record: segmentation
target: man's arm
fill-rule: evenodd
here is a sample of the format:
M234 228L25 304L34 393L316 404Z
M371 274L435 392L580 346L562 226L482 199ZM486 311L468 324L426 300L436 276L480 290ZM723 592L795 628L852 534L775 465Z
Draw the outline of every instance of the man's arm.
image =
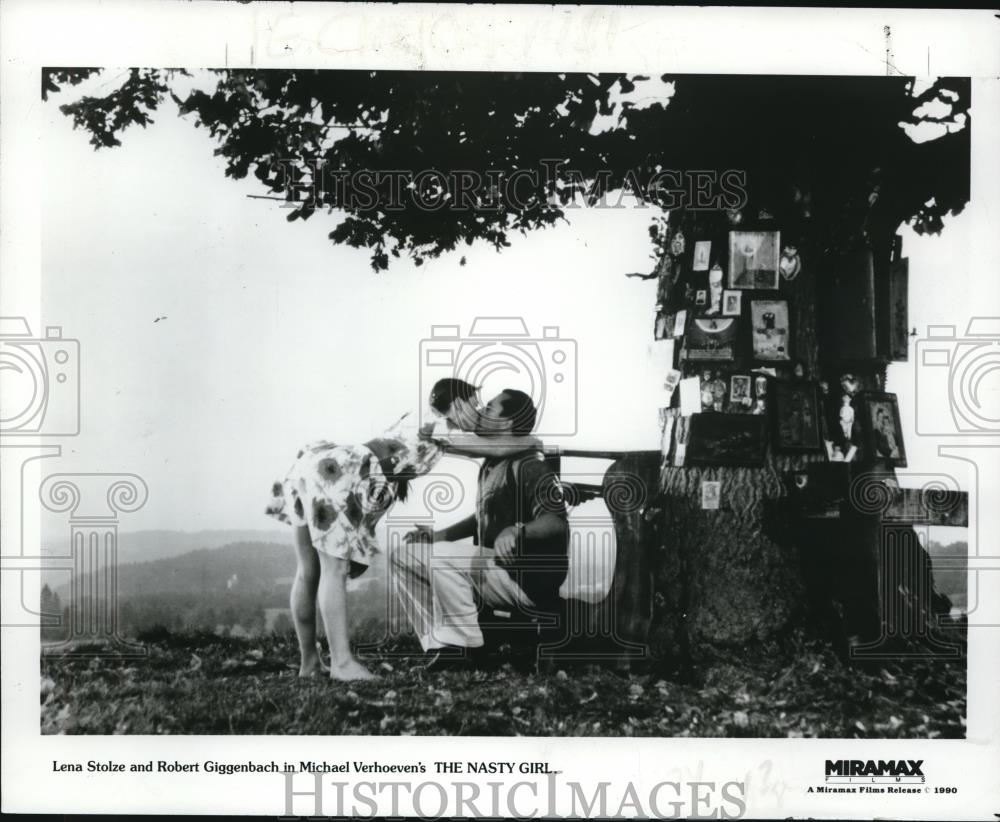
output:
M426 526L421 525L404 535L404 543L410 543L424 541L437 542L441 541L454 542L475 535L477 530L476 514L472 514L456 523L441 530L432 530Z
M527 539L534 540L546 539L564 535L569 527L565 516L550 512L545 512L533 520L524 523L524 535Z
M514 455L529 450L540 450L542 446L542 441L531 435L508 435L500 437L486 437L478 435L472 432L458 431L451 433L442 443L448 453L474 457L498 457Z
M474 536L477 530L477 522L475 514L470 514L469 516L450 526L434 532L435 537L435 541L441 541L454 542L466 538Z
M544 512L533 520L503 529L494 541L494 546L500 566L513 561L516 557L530 554L528 547L532 541L547 539L565 535L568 529L568 523L564 515L550 512Z
M433 440L452 454L474 457L499 457L515 455L528 450L541 450L544 446L540 439L530 434L523 435L511 434L495 437L483 436L471 431L466 431L447 425L446 432L437 432L438 423L431 419L418 429L418 438L426 440Z

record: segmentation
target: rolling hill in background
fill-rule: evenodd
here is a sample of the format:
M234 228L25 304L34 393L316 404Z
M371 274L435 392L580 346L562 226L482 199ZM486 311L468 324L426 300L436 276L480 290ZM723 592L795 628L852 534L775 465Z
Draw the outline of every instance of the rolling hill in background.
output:
M205 530L192 532L168 530L150 530L120 533L118 540L119 564L153 561L176 556L199 549L211 549L242 542L257 542L280 543L290 547L292 538L291 528L268 530ZM42 553L47 556L67 556L70 548L69 537L61 540L43 540Z
M290 585L296 566L294 551L290 546L268 542L237 542L213 548L204 548L153 561L124 563L118 568L118 589L121 597L129 598L171 593L181 594L218 595L229 591L264 596L281 584ZM55 589L62 597L67 587L64 583Z
M275 630L276 621L282 631L290 629L289 596L296 569L295 551L288 542L240 541L188 551L150 561L128 562L143 540L134 540L132 549L118 567L117 578L119 625L125 636L160 628L176 631L205 631L243 635ZM352 605L351 622L385 618L385 581L382 564L375 563L361 578L348 582ZM62 610L70 603L69 572L49 576L48 583L58 602L48 601L41 610L47 614ZM196 538L201 543L238 532L203 532L197 535L183 533L184 542ZM166 550L165 541L172 532L142 532L147 542ZM64 629L44 629L45 639L58 640L65 636ZM89 574L82 581L81 590L92 590Z
M270 530L205 530L192 532L167 530L148 530L120 533L118 537L118 563L120 568L130 564L153 562L204 549L211 550L238 543L266 543L283 545L291 553L291 530ZM44 557L66 557L70 555L70 542L68 537L61 540L44 540L40 551ZM69 572L64 570L42 572L42 582L53 590L66 589L69 579Z

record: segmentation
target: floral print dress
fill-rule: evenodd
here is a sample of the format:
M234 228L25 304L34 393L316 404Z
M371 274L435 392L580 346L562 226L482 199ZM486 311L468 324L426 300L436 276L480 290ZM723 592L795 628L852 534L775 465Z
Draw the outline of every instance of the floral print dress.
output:
M274 482L266 513L278 520L298 527L307 526L316 551L351 562L351 577L363 573L379 549L374 532L375 527L396 500L397 486L392 477L386 475L379 459L373 451L364 445L339 445L322 439L303 446L284 479ZM409 476L418 476L428 473L445 451L439 440L418 438L415 424L404 425L405 416L378 439L394 454L395 466L405 468Z

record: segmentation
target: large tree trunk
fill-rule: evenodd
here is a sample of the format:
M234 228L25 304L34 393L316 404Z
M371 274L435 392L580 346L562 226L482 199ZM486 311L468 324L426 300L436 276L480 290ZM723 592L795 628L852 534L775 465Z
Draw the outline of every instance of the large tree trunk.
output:
M700 647L740 644L774 635L803 614L805 601L798 554L793 544L775 539L775 512L786 498L785 475L825 456L818 454L793 455L777 454L769 444L763 467L710 467L662 465L658 480L662 518L656 555L654 613L651 641L653 651L666 656L697 657ZM780 291L772 296L788 300L793 358L801 361L808 376L816 379L819 359L816 308L817 249L803 231L787 232L788 225L770 224L760 228L781 229L783 241L797 246L804 261L801 273L791 281L782 280ZM711 239L713 251L726 248L730 227L723 213L684 213L671 220L670 230L683 230L689 251L696 240ZM701 509L701 482L721 481L721 497L719 510ZM680 363L679 367L687 377L712 364ZM751 373L745 351L740 362L726 370L737 373ZM661 289L672 301L678 298L679 287ZM790 374L791 363L779 367L779 376ZM750 292L744 298L767 296Z
M896 591L880 590L882 537L878 519L845 507L841 517L810 531L801 518L791 476L827 459L824 453L778 453L771 442L760 467L674 465L664 458L654 481L649 462L622 460L609 471L633 472L659 494L640 511L616 513L619 560L631 566L616 573L614 594L618 602L632 606L619 634L634 639L648 626L649 649L657 656L686 663L699 657L705 648L738 645L775 636L784 629L804 624L808 612L821 619L840 609L835 630L844 639L878 644L886 630L886 613L910 613L914 625L931 619L924 605L900 602ZM818 240L810 225L790 219L759 227L782 230L782 244L796 244L803 258L802 272L790 281L782 280L778 293L754 295L788 300L793 362L777 366L779 379L791 379L794 360L799 360L808 380L826 379L836 396L841 372L853 372L865 390L884 390L884 360L841 361L820 347L833 327L856 317L824 317L824 328L818 328L818 304L844 295L829 293L837 249ZM713 249L724 247L730 228L722 214L672 214L670 231L683 230L689 252L694 241L710 239ZM680 259L664 260L660 267L659 299L667 311L682 307ZM888 264L892 233L885 229L870 242L876 258L876 278ZM721 496L718 510L702 509L702 481L720 481ZM929 568L925 552L913 538L905 547L912 568ZM627 587L641 594L652 584L652 615L631 601ZM748 374L752 365L745 354L725 371ZM706 364L677 361L685 377L699 372ZM921 589L933 586L927 569L916 575ZM852 472L881 468L870 463L851 465ZM858 304L856 311L872 311L873 305ZM842 584L829 587L829 577L839 577ZM831 439L837 423L829 423ZM893 473L881 466L883 477Z
M706 643L715 645L738 644L768 636L783 628L802 607L803 594L795 551L779 545L764 533L765 507L783 497L783 486L773 461L761 468L665 468L661 475L663 521L659 560L656 572L656 616L650 644L660 653L697 656L697 649ZM722 494L719 510L701 510L701 481L721 480Z

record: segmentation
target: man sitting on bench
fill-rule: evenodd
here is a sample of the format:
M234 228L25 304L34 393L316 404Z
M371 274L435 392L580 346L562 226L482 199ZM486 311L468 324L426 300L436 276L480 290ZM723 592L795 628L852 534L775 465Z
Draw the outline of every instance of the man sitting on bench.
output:
M479 472L476 513L442 530L432 530L423 525L405 535L403 545L391 554L398 594L404 609L425 651L431 656L427 670L461 667L481 660L484 639L478 621L479 606L535 611L558 611L559 589L566 577L568 565L568 529L566 508L557 476L551 471L541 451L529 451L511 456L485 458ZM530 397L521 391L506 389L485 405L476 432L483 436L499 437L530 434L536 422L536 409ZM452 546L448 553L433 553L433 542L453 542L475 536L476 546Z

